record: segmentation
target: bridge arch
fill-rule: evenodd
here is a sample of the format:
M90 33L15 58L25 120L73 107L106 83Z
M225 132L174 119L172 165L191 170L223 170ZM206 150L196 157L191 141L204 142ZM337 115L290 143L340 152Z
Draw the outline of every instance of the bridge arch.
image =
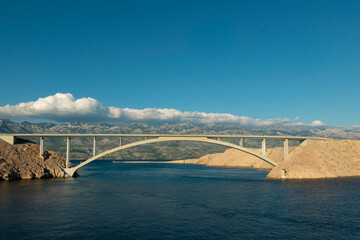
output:
M179 136L162 136L152 139L144 140L131 143L108 150L96 155L81 163L76 166L69 168L64 169L67 175L73 176L76 171L80 168L102 157L118 151L124 150L125 149L148 144L160 142L179 141L187 141L202 142L214 144L228 147L236 149L252 155L257 157L262 160L272 165L272 166L276 166L276 163L269 159L259 154L248 149L235 144L218 140L212 139L205 137L189 137L183 136L185 137Z

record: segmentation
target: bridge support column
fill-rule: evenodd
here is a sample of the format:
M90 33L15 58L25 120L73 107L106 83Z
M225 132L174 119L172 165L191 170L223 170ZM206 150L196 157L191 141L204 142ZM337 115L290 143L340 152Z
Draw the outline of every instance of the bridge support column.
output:
M288 158L288 139L284 139L284 160L285 162Z
M40 150L39 155L42 156L43 156L44 150L44 138L42 137L40 137Z
M66 158L66 168L69 168L70 158L70 137L67 137L67 143Z
M245 139L241 138L239 140L239 146L242 147L244 146L244 140Z
M266 139L264 139L266 138L262 139L262 156L265 157L266 157Z
M93 158L96 154L96 137L93 137Z
M119 146L122 146L122 137L120 137L119 140Z

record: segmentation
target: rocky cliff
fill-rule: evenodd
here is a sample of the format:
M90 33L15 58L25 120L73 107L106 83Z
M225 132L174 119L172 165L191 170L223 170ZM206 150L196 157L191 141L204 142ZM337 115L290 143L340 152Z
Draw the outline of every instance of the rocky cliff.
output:
M65 159L59 154L55 152L49 151L45 152L43 157L39 157L39 145L29 142L24 141L22 144L11 145L1 140L0 141L0 180L30 179L41 178L64 177L65 175L62 169L65 165Z

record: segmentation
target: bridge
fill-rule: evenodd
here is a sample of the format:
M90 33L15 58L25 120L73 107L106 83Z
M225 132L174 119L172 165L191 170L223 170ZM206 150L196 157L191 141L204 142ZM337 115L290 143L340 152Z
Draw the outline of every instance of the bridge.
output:
M201 142L219 145L239 150L254 156L276 167L276 163L266 157L266 140L282 140L284 148L284 160L288 159L288 152L289 140L295 140L300 141L301 144L308 144L317 141L325 140L325 138L290 136L267 136L245 135L173 135L151 134L1 134L0 139L1 139L11 144L16 144L19 139L24 138L24 139L31 138L39 138L40 146L40 150L39 155L42 156L44 152L44 138L66 138L66 161L64 170L68 176L73 176L78 169L98 159L115 152L134 147L153 143L175 141L184 141ZM74 167L70 167L70 149L71 139L76 137L93 139L93 148L92 157ZM96 154L96 140L101 137L104 138L119 138L119 146L98 154ZM262 148L261 155L248 148L244 147L244 139L260 139L262 143ZM130 138L143 139L123 145L121 141L125 138ZM231 143L227 141L229 139L238 139L238 144Z

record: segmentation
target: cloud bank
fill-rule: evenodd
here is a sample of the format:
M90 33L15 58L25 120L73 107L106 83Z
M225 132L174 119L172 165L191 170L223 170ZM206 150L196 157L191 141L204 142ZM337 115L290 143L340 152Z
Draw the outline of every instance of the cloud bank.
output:
M0 107L0 118L21 119L41 119L62 122L82 121L89 122L110 122L127 123L134 122L157 123L163 123L167 122L171 123L188 122L196 124L228 124L246 126L268 126L280 124L288 124L314 126L323 126L325 124L318 120L315 121L310 124L305 124L286 118L267 119L267 120L256 119L245 116L237 116L232 114L222 113L184 112L174 109L161 108L163 109L153 108L137 109L110 107L105 107L98 100L89 97L85 98L75 99L73 95L69 93L57 93L57 94L33 101L20 103L16 105L8 105Z

